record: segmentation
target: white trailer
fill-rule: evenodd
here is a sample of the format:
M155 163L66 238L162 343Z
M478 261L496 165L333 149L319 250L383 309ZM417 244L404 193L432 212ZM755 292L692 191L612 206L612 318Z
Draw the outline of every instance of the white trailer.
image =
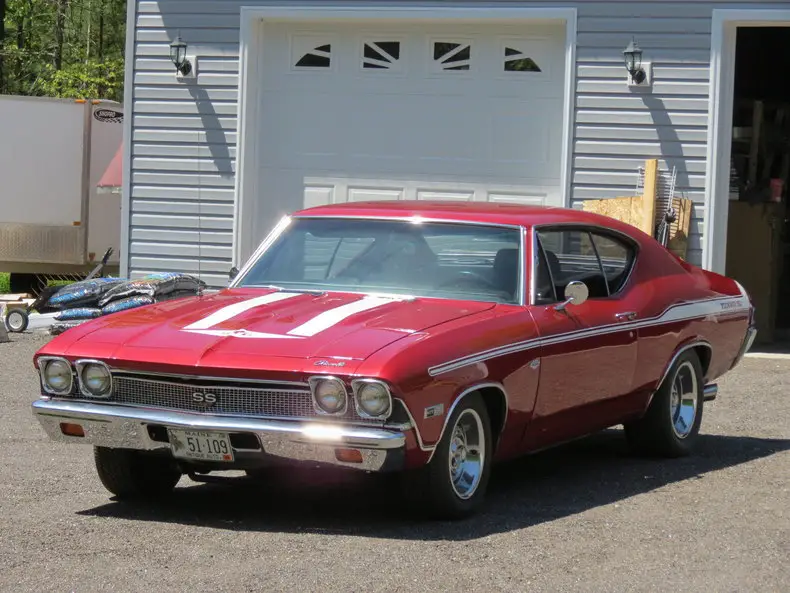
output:
M123 110L119 103L101 100L74 100L0 95L0 272L9 272L13 275L55 275L80 274L90 270L109 248L115 250L107 265L110 270L118 268L121 218L121 199L119 193L100 191L96 186L121 146Z

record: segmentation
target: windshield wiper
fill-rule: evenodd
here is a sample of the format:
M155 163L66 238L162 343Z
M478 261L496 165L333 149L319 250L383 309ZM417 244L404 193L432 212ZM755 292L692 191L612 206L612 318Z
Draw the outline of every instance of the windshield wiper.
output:
M321 296L327 293L325 291L309 289L286 288L281 286L273 285L250 285L247 287L258 288L264 288L273 290L281 292L287 292L305 294L309 294L315 296Z

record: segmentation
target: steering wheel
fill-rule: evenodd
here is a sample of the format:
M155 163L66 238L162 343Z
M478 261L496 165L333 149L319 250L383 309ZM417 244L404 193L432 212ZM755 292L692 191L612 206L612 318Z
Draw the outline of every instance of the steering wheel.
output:
M451 278L441 283L438 287L440 288L465 282L470 282L482 285L492 290L500 290L494 284L479 274L468 270L463 270L458 272Z

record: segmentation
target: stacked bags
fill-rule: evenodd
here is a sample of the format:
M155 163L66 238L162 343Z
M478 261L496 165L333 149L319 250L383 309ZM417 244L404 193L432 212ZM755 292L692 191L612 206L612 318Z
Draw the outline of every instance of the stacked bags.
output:
M90 320L109 314L172 299L200 295L206 286L204 282L190 275L178 273L156 273L132 281L123 279L101 278L82 281L65 287L50 298L51 306L61 309L50 329L51 335L57 335L70 328Z

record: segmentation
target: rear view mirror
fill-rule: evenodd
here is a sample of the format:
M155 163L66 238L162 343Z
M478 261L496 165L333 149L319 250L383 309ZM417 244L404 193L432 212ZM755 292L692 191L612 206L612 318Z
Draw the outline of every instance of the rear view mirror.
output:
M589 296L589 289L583 282L577 281L571 281L566 285L565 292L566 300L555 307L556 310L560 311L565 309L569 305L579 306L585 302Z
M231 282L238 276L239 272L238 267L234 266L230 269L229 274L229 279Z

